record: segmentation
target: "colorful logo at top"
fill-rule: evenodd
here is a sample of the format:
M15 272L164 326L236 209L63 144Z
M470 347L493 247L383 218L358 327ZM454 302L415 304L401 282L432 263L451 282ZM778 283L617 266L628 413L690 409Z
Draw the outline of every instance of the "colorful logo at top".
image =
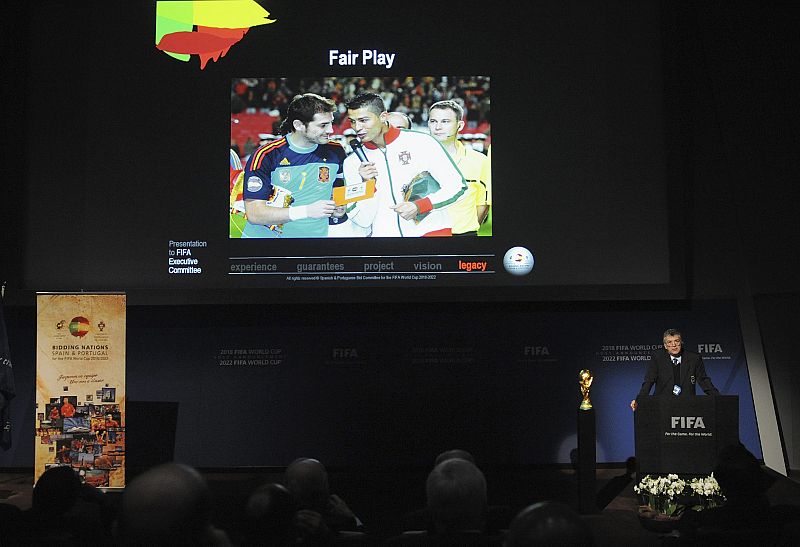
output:
M198 1L157 1L156 6L156 21L155 38L156 48L179 60L188 62L191 55L198 55L200 59L200 69L204 69L210 59L216 61L227 53L231 46L239 42L252 26L274 23L268 17L270 13L253 0L200 0Z
M88 319L81 316L77 316L72 319L69 325L69 331L73 336L81 338L85 336L89 331L90 324Z

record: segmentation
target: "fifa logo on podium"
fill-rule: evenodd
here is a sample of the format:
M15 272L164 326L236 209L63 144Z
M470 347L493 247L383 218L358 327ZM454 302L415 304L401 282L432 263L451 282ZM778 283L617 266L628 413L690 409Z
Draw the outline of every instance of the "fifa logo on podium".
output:
M706 427L702 416L671 416L671 428L674 429L678 428L685 429L705 429Z

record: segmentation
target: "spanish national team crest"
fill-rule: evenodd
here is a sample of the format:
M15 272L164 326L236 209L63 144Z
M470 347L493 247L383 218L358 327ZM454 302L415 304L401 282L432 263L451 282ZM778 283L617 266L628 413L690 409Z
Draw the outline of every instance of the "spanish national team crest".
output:
M318 174L318 181L321 183L326 183L330 181L330 167L319 167Z
M409 165L411 160L411 155L409 151L403 151L399 153L398 157L400 162L404 165Z
M288 170L281 170L279 174L280 181L285 184L290 182L291 178L291 172Z

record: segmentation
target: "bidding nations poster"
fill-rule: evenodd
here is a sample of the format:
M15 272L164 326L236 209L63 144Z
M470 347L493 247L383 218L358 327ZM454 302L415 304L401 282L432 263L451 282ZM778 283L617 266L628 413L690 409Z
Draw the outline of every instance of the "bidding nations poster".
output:
M97 487L121 488L125 486L125 400L126 296L121 294L38 294L37 299L37 373L35 459L34 482L50 467L68 465L76 471L83 481Z

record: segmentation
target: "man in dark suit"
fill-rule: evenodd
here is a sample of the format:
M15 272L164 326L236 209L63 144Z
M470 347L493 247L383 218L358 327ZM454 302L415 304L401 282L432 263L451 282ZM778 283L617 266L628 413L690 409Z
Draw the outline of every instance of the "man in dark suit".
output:
M664 334L663 340L664 350L654 351L644 381L636 399L632 400L630 404L632 410L637 410L637 398L649 395L651 388L655 384L654 395L695 396L695 386L699 385L707 395L720 395L706 372L702 358L697 354L683 349L681 333L674 329L668 329Z

